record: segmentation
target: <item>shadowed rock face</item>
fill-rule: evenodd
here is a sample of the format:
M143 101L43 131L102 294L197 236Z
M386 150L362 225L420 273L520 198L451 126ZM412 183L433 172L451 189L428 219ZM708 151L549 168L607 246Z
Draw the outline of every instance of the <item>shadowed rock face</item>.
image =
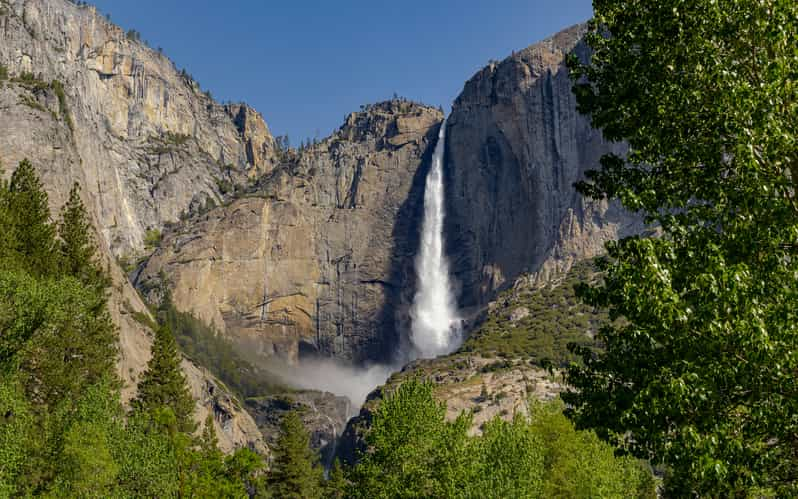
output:
M342 434L351 415L351 404L347 398L334 396L328 392L307 391L273 395L265 397L247 399L247 408L263 434L266 444L273 448L280 435L280 425L283 418L289 411L297 411L310 435L310 447L320 453L321 463L328 468L332 465L338 440Z
M418 222L422 208L424 180L442 116L437 109L397 100L367 107L363 112L353 113L333 136L297 153L290 153L274 170L261 179L252 197L241 198L181 225L168 235L137 280L137 285L157 301L161 272L167 276L175 304L223 330L246 351L265 357L274 355L295 363L300 355L330 355L357 361L390 359L400 342L401 321L413 290L413 259L418 243Z
M587 56L587 47L580 41L585 31L584 25L577 25L516 53L499 63L492 63L469 80L454 104L448 123L446 172L447 182L447 240L454 276L461 286L460 301L462 307L481 309L495 296L496 291L510 285L524 272L544 280L569 268L574 261L603 252L603 242L640 230L638 219L607 203L584 200L573 188L573 183L582 179L586 170L597 168L600 157L607 152L623 153L624 145L607 143L585 117L578 113L565 60L567 54L572 52L583 58Z

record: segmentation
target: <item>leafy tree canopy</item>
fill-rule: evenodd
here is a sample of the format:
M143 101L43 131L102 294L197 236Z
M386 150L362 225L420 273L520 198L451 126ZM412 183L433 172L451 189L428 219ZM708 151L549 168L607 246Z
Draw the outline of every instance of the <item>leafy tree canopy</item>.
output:
M577 432L563 414L561 404L532 402L529 417L518 415L510 423L497 418L483 426L481 435L470 437L471 415L465 412L453 421L445 421L445 406L434 399L432 384L411 380L402 384L382 401L373 415L372 423L366 435L368 450L357 465L348 471L347 480L335 479L345 490L341 497L385 498L408 497L460 497L464 498L545 497L632 497L655 498L653 477L650 471L631 458L616 458L611 447L601 441L591 432Z
M638 1L594 1L595 15L586 40L593 52L589 62L570 59L579 107L610 140L629 142L626 157L608 155L578 188L589 197L615 199L661 228L662 238L630 238L609 245L603 285L579 288L579 294L591 305L608 309L611 321L598 334L604 353L577 348L584 362L570 370L568 380L575 389L566 399L572 406L570 414L580 427L588 427L637 456L669 465L668 492L678 496L767 494L794 495L798 492L798 290L796 249L798 238L798 150L796 136L798 121L798 57L798 2L773 0Z

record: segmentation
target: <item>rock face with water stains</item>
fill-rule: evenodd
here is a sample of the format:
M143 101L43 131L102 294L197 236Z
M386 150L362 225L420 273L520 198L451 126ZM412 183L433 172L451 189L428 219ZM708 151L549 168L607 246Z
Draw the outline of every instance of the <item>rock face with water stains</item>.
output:
M321 354L357 360L388 359L400 343L399 328L413 289L413 261L419 238L417 223L423 203L423 184L442 117L438 110L404 101L396 100L371 106L349 116L343 126L329 138L296 153L291 152L263 179L252 194L187 221L170 232L136 281L138 286L157 302L161 276L166 274L175 304L183 310L189 310L226 333L248 352L296 361L300 354Z
M574 262L603 252L603 242L642 230L639 219L623 211L618 206L583 199L573 188L573 183L584 178L584 171L599 167L599 157L608 152L623 153L624 145L605 142L601 133L592 128L587 118L577 112L565 59L570 52L585 59L588 49L581 40L586 30L585 25L576 25L518 52L500 62L490 64L470 79L455 102L449 120L446 167L447 185L447 241L455 278L460 284L462 306L480 309L493 299L497 290L509 286L524 272L543 280L567 270Z

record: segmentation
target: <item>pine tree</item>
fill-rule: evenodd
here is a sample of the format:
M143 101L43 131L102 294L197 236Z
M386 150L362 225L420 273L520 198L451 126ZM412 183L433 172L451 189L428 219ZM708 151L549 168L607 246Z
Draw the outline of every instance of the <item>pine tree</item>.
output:
M24 159L12 175L9 187L7 205L9 223L7 230L12 237L10 251L20 265L32 273L39 276L52 275L57 267L55 250L54 228L51 222L47 195L31 163Z
M0 178L0 226L7 229L0 231L0 258L3 268L10 268L5 262L9 261L11 257L11 252L12 246L15 240L13 232L10 230L12 221L9 209L10 193L8 182ZM0 167L0 177L3 177L3 171Z
M171 331L168 327L162 326L156 331L155 338L152 348L152 356L138 386L138 395L133 404L136 410L155 414L165 408L169 408L174 415L176 428L181 432L190 434L197 428L192 418L194 407L194 402L188 388L186 379L180 367L181 357Z
M211 409L204 423L202 435L200 441L200 448L207 458L212 459L217 459L221 462L222 458L222 454L218 447L218 440L214 425L213 409Z
M281 433L274 450L274 461L270 479L274 496L286 499L313 499L322 497L323 490L321 485L323 478L322 471L318 464L318 456L310 448L310 440L309 435L296 411L291 411L284 416L281 423Z
M329 478L325 484L325 497L332 499L342 499L347 497L347 490L349 486L349 483L346 478L343 468L338 460L336 458L330 471Z
M105 287L106 279L96 260L96 247L93 232L93 228L89 221L86 210L80 196L80 186L76 181L70 191L69 199L62 209L57 229L60 240L59 249L63 271L78 278L83 283L92 286Z

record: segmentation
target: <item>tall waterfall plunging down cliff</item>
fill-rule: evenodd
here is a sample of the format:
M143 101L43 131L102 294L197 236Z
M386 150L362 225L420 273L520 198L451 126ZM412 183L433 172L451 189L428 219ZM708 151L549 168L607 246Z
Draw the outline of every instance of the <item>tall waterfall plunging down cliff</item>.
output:
M444 199L443 160L445 149L446 120L444 120L440 128L438 139L433 156L432 164L426 180L424 199L424 213L420 251L416 258L417 289L411 311L411 340L416 350L415 354L423 358L429 358L449 353L459 346L461 333L449 277L448 262L444 254L443 228L444 216Z

